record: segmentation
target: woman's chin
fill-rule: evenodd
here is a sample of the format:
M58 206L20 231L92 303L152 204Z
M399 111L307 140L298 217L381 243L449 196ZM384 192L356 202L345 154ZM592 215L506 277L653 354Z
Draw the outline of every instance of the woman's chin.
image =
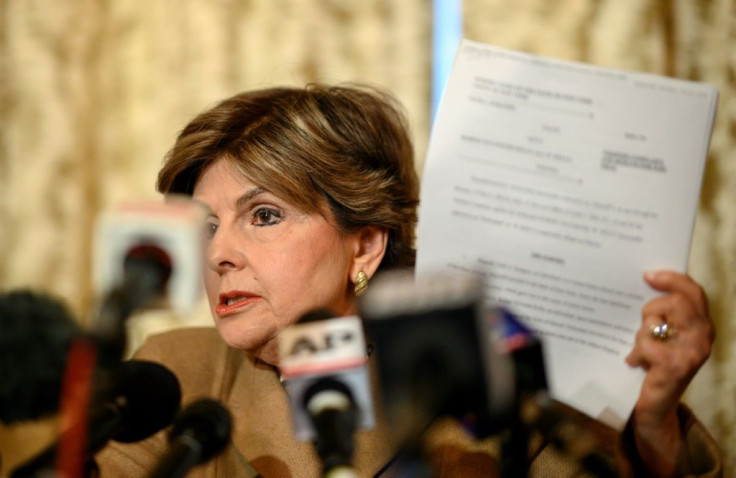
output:
M244 330L240 327L231 327L236 324L221 323L216 321L215 324L218 331L221 337L226 343L229 346L237 349L248 350L255 348L266 339L259 340L259 334L254 333L252 330Z
M274 365L278 358L278 350L276 341L270 337L253 336L253 334L245 334L232 331L223 330L223 328L217 328L223 340L229 347L245 351L252 355L260 358Z

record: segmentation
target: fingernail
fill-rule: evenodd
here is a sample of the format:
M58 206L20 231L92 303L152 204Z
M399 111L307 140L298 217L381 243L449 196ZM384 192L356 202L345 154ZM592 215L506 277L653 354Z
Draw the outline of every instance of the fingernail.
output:
M656 280L658 275L656 271L645 271L644 274L644 278L648 281L654 281Z

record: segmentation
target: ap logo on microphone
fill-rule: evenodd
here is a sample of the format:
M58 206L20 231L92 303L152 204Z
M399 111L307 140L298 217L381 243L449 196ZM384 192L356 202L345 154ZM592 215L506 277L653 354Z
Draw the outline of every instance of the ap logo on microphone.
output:
M279 336L279 366L290 401L296 439L306 441L314 440L319 434L314 425L314 406L316 396L328 392L341 395L356 415L356 428L373 428L375 421L367 363L366 345L361 318L354 316L335 318L326 312L321 313L317 321L316 313L309 320L301 321L283 330Z

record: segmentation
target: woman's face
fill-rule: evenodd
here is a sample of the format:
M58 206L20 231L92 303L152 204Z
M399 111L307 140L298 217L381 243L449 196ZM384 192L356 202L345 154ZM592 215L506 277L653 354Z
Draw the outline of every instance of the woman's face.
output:
M193 199L208 208L205 284L209 302L215 323L223 339L231 346L250 351L269 363L278 364L277 335L282 329L295 322L306 312L319 307L326 307L339 316L355 313L355 299L350 287L349 277L352 258L357 246L357 237L339 232L330 214L321 215L305 213L298 207L253 184L225 160L219 160L206 168L194 188Z

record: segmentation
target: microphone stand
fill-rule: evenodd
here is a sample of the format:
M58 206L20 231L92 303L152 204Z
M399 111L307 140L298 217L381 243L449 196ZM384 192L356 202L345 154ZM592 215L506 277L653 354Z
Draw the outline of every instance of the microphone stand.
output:
M326 409L313 418L313 423L317 432L317 439L315 445L323 464L323 478L345 478L358 476L351 464L351 459L353 451L353 433L356 427L356 414L354 409L346 410Z
M577 462L583 470L587 473L600 478L615 478L620 476L615 467L606 456L596 450L599 441L575 418L555 409L551 399L546 392L540 392L525 398L521 414L523 422L528 424L540 432L545 439L553 446Z
M305 395L304 404L315 430L316 434L314 445L323 465L323 477L338 478L358 477L357 473L352 467L352 457L354 449L353 435L357 428L358 422L358 411L350 391L341 383L331 379L324 379L313 384Z
M104 298L93 323L95 327L95 336L100 344L101 358L104 363L115 363L123 358L126 345L126 334L125 327L127 319L137 310L142 308L161 295L168 279L167 271L157 263L143 259L128 258L125 262L123 278L118 285L110 290Z
M97 467L92 453L102 447L105 441L97 443L97 437L90 435L88 428L92 381L95 369L113 366L123 358L126 344L125 322L132 313L158 296L164 287L167 279L165 270L150 261L130 258L124 265L124 279L106 295L98 311L93 334L76 339L72 342L64 374L61 409L62 418L70 425L61 434L59 446L48 449L24 466L16 470L12 476L28 476L38 475L44 467L47 471L55 457L58 475L68 478L89 478L97 475Z
M596 438L569 416L556 410L549 395L541 343L538 338L530 334L515 346L510 334L507 343L513 345L508 348L514 364L514 377L517 394L510 426L502 436L502 477L528 477L529 469L528 455L530 430L537 429L550 444L577 461L585 471L601 478L611 478L619 476L617 472L601 453L595 451ZM503 312L506 325L520 325L514 317ZM575 433L570 433L569 429L574 429Z
M527 477L529 472L528 448L529 444L529 429L522 421L518 413L515 413L510 426L502 432L500 437L501 443L500 477L505 478L516 478Z

